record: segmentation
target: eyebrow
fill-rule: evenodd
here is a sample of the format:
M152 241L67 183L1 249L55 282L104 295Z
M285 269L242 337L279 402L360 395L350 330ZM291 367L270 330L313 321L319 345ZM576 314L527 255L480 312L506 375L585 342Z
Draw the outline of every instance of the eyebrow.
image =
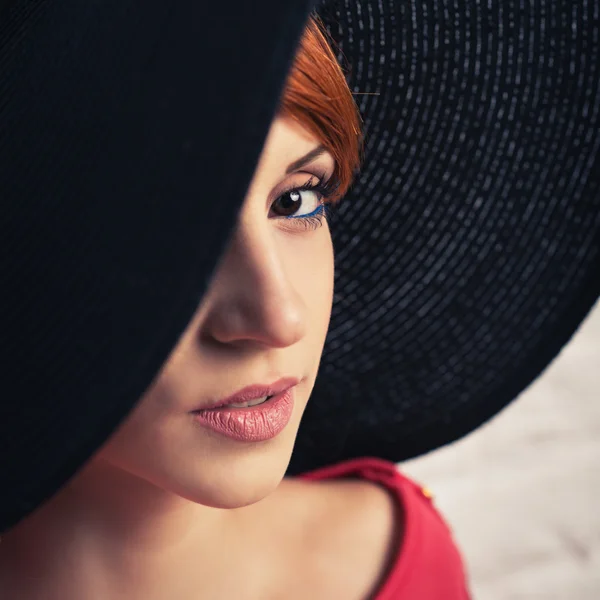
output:
M311 151L301 158L293 162L288 166L286 170L286 174L289 174L299 169L319 156L326 152L325 148L321 145Z

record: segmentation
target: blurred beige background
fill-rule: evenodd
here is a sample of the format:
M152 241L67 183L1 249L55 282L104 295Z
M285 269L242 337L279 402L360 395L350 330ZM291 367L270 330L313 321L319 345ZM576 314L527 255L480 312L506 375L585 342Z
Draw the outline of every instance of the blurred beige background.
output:
M462 440L429 455L401 464L402 471L432 489L436 503L451 526L465 558L475 600L600 600L600 308L598 304L564 350L538 380L515 402L484 426Z

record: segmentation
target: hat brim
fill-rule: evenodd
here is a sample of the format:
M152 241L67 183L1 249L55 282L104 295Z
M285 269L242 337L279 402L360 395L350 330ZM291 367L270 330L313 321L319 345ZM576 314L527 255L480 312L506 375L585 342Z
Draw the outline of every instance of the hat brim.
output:
M333 216L332 227L336 252L336 291L331 324L316 385L301 426L289 473L296 473L347 458L372 455L399 461L422 454L467 434L504 408L545 369L578 327L600 293L600 65L598 1L581 4L504 0L482 3L456 3L358 0L344 3L322 3L320 13L337 43L366 126L365 165L355 185Z
M0 254L2 265L3 398L0 407L0 532L14 524L58 490L114 431L151 384L195 312L235 221L257 162L309 8L304 0L210 3L187 0L24 1L14 0L0 18Z

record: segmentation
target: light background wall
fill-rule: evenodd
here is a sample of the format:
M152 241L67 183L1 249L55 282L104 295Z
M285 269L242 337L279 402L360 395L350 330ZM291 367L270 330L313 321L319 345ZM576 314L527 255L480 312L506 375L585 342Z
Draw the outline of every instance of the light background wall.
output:
M466 561L475 600L600 600L600 305L597 305L567 346L544 374L511 405L480 429L453 445L400 465L402 471L433 490L436 503L451 526Z

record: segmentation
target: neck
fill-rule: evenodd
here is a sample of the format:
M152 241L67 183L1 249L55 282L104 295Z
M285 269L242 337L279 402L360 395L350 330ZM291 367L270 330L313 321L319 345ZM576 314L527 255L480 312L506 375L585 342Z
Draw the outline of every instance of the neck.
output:
M91 461L88 466L37 512L6 534L0 545L0 589L20 592L5 597L49 598L96 598L126 597L130 599L156 597L202 597L198 590L193 591L198 582L213 580L234 560L232 549L241 550L239 540L243 540L254 506L227 510L198 505L101 461ZM164 595L158 594L157 589L165 589ZM40 585L40 590L28 588ZM239 564L244 564L241 553Z

